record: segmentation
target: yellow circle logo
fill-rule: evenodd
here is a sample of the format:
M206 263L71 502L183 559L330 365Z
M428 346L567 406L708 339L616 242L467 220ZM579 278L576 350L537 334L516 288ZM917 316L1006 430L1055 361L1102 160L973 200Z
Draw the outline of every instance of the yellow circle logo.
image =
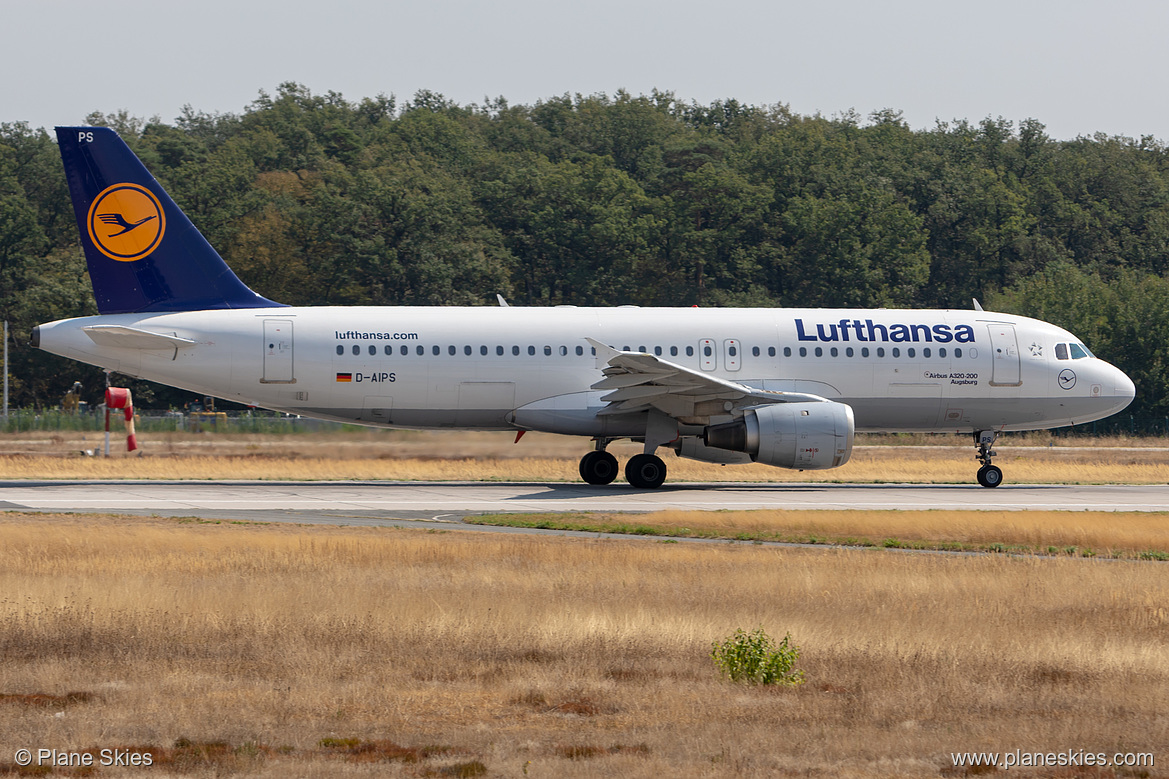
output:
M161 204L156 196L144 187L129 182L109 186L99 194L89 209L87 222L89 236L96 247L105 255L116 261L127 262L143 259L156 249L161 242L165 231L165 218Z

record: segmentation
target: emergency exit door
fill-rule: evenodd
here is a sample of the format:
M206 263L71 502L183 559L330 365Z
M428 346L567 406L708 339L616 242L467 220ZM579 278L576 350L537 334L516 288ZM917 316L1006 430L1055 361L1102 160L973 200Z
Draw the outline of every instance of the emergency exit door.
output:
M286 319L264 319L264 347L262 383L294 383L293 321Z

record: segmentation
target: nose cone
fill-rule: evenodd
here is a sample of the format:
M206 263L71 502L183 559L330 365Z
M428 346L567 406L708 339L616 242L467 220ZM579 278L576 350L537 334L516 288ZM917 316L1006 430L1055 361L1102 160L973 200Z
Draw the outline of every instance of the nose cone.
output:
M1094 369L1090 374L1093 386L1099 388L1094 390L1094 398L1096 406L1092 421L1116 414L1129 406L1135 396L1135 386L1132 380L1120 369L1106 362L1100 361L1099 367Z
M1135 384L1124 372L1114 366L1109 365L1115 373L1114 390L1114 396L1118 402L1117 411L1122 410L1130 404L1135 397Z

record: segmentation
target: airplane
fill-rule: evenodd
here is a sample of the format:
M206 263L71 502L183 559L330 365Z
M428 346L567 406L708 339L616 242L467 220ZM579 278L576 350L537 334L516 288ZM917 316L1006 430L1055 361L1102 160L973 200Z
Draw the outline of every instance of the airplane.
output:
M1071 332L1032 318L974 310L576 307L485 307L290 307L260 296L237 277L113 129L58 126L56 133L100 315L43 323L32 330L33 347L123 374L280 412L378 427L535 431L590 437L595 447L580 460L579 475L590 485L610 484L620 469L607 445L620 438L643 443L643 451L629 459L623 472L631 486L650 490L664 483L667 467L656 451L665 446L681 457L721 464L756 462L799 471L836 468L850 461L856 431L961 433L973 436L978 484L997 488L1004 475L992 462L998 433L1083 424L1121 411L1135 396L1134 383L1120 370L1095 356Z

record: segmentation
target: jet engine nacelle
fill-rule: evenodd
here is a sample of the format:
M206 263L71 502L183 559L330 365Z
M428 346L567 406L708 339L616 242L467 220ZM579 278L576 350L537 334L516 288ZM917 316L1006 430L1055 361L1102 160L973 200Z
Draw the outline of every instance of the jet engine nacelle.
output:
M829 401L825 402L781 403L747 409L741 419L734 422L705 427L703 441L708 447L748 453L754 461L778 467L803 470L816 470L840 467L850 459L854 437L854 419L851 407L845 404Z
M705 462L719 464L749 464L752 460L751 456L744 452L708 447L697 436L688 436L679 439L674 446L675 451L679 457Z

